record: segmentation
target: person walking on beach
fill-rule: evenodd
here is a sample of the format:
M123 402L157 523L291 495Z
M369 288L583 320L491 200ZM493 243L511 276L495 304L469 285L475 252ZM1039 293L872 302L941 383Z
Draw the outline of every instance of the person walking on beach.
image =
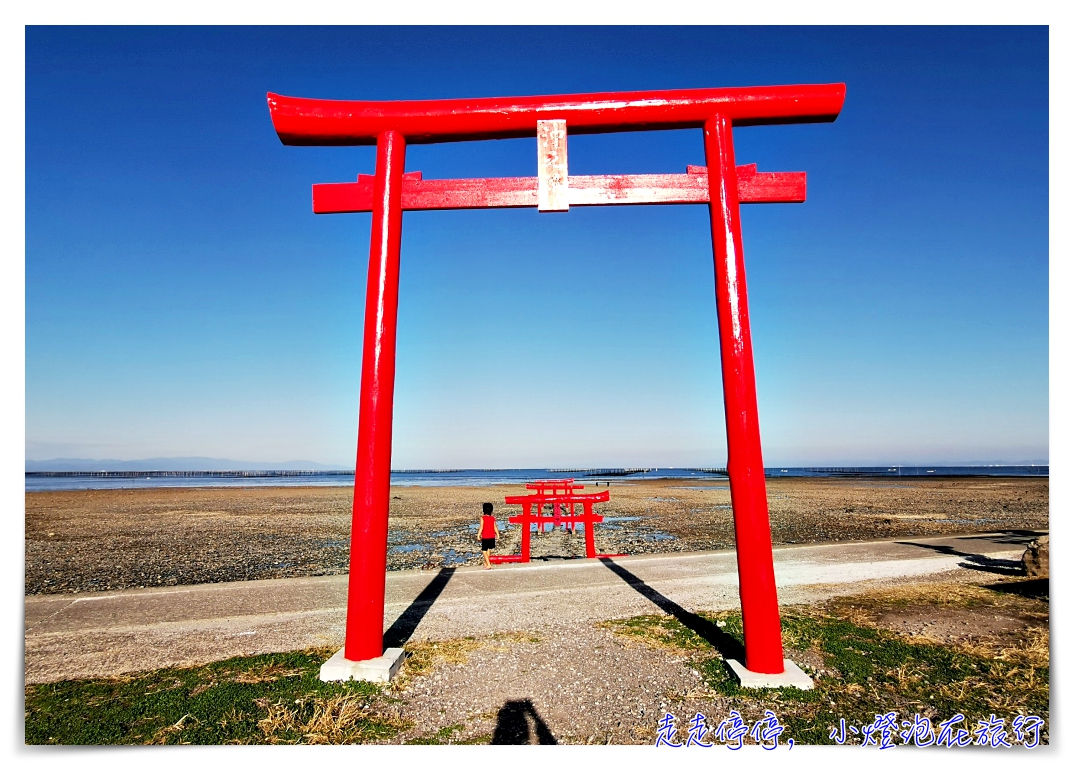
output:
M491 552L495 547L498 529L495 517L493 515L493 505L487 502L483 504L483 514L480 519L478 536L481 541L481 548L486 570L491 569Z

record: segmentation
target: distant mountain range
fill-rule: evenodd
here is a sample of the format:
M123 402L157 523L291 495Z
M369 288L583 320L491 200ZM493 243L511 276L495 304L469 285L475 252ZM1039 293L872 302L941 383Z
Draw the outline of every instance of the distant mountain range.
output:
M172 471L272 470L347 470L341 466L306 461L268 462L254 462L204 457L168 457L134 460L70 458L58 458L46 460L27 460L25 467L26 472L43 471L149 471L153 470Z

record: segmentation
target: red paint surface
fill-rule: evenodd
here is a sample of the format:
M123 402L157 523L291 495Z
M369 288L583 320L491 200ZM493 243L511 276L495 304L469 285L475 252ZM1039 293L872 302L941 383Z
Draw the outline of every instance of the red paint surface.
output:
M518 505L528 503L536 503L547 504L555 502L566 503L607 502L610 497L610 490L606 489L604 491L592 493L579 493L573 492L566 494L548 493L505 497L505 504Z
M539 489L535 495L505 496L505 504L523 506L523 514L508 518L509 523L520 523L522 536L520 562L530 561L530 524L537 524L539 532L548 523L554 527L565 523L573 532L577 523L585 523L586 558L596 558L594 524L602 522L603 517L593 512L593 504L608 501L610 497L610 490L595 493L578 493L573 491L583 486L572 484L573 478L564 480L539 481L525 485L531 489ZM542 514L544 505L552 504L553 514ZM573 508L574 504L582 504L583 514L575 514ZM570 505L570 513L560 513L560 505ZM538 513L532 513L535 506Z
M356 183L314 185L314 210L318 213L373 211L373 219L364 338L358 451L354 505L345 656L353 661L379 657L382 648L400 232L402 210L538 206L538 178L422 180L420 172L403 175L405 143L536 136L538 120L565 120L570 134L704 127L707 167L688 167L686 175L621 175L568 177L567 204L710 203L728 443L728 465L735 522L747 668L762 674L784 670L760 443L738 203L797 202L805 199L805 173L757 173L755 164L735 168L731 125L832 121L843 107L845 84L812 85L412 102L327 101L267 95L273 123L282 143L301 145L378 144L376 176L360 175ZM523 528L521 557L492 557L496 561L529 560L530 522L587 521L587 557L595 557L591 523L603 519L591 512L598 495L573 495L573 488L555 488L512 500L523 506ZM553 516L533 515L532 508L550 502L557 497ZM574 503L583 504L583 516L574 515ZM560 513L559 504L570 505L570 514Z
M570 206L625 204L696 204L709 202L709 187L706 167L690 166L687 174L614 175L569 176L567 199ZM402 206L404 210L537 207L538 203L537 177L424 180L418 171L403 178ZM804 202L806 195L806 174L802 172L757 173L755 164L738 168L738 194L740 203ZM317 214L366 212L372 209L374 176L362 174L357 182L313 185L313 211Z
M535 490L541 493L559 493L561 489L565 493L585 488L583 484L575 484L572 477L567 479L539 480L525 484L525 488L531 490Z
M710 211L728 448L728 471L734 519L747 668L758 673L782 673L784 667L766 491L760 441L752 347L749 324L745 274L731 120L719 114L704 125L704 142L710 191Z
M845 97L845 84L833 84L694 89L499 98L480 98L413 101L339 101L290 97L269 93L267 99L273 124L282 143L289 145L369 145L385 130L400 131L410 144L530 136L536 136L537 120L566 120L570 134L700 127L715 113L724 114L737 125L834 121L839 113Z
M350 564L344 657L354 662L379 657L383 652L383 635L391 450L400 246L402 217L401 195L406 143L402 134L387 130L378 140L370 252L367 282L356 473L352 515Z

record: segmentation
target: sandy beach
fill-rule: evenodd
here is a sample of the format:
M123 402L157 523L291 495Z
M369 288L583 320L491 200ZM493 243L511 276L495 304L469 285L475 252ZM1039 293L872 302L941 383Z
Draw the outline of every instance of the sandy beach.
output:
M26 595L338 574L347 572L351 487L238 488L204 487L26 493ZM792 544L999 530L1048 529L1048 478L961 478L937 479L794 478L769 480L768 492L774 544ZM611 501L596 508L607 519L595 529L598 551L636 554L710 550L734 545L728 482L688 483L676 479L611 483ZM479 562L476 524L482 502L493 501L504 532L496 553L518 553L519 528L505 521L520 509L503 505L503 496L526 493L518 484L486 487L392 487L387 568L394 570ZM533 558L573 558L584 554L584 537L557 532L534 537Z

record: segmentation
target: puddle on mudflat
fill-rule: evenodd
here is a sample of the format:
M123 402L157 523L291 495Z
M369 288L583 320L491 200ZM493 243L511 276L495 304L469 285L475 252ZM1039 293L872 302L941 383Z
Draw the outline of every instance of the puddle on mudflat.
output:
M1000 520L990 519L986 519L934 519L934 523L949 524L977 525L984 524L988 524L1001 523Z
M431 550L431 546L419 544L407 544L405 545L395 545L388 548L388 553L408 553L423 550Z
M450 566L458 564L465 564L470 558L480 555L475 552L469 552L461 554L457 553L453 548L444 549L442 562L446 566Z

